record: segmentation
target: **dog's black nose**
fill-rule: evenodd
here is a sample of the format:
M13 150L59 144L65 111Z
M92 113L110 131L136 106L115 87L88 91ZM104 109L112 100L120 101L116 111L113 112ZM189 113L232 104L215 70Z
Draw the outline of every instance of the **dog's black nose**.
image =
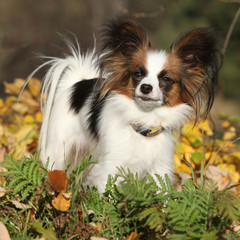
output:
M140 89L143 94L147 94L151 92L153 88L152 85L146 84L142 84L140 88Z

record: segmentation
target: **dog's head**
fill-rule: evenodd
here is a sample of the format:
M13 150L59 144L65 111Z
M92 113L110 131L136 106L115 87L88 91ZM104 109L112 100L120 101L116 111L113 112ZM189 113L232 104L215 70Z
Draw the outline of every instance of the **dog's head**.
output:
M218 83L218 73L221 61L218 39L214 31L208 28L197 28L180 35L172 44L169 51L151 49L151 45L146 31L135 20L125 17L120 17L106 25L101 38L102 43L100 53L99 64L100 70L105 77L102 83L102 96L109 92L122 94L135 101L138 106L144 111L151 111L156 108L164 106L171 107L184 103L189 105L194 109L197 118L202 111L204 117L207 115L211 108Z

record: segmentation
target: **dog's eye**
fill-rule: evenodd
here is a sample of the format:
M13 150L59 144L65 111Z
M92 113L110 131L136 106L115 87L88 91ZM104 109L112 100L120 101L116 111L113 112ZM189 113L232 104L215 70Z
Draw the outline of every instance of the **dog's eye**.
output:
M159 82L162 83L167 83L165 84L169 83L173 83L174 81L174 80L166 76L159 78Z
M171 82L173 80L168 77L164 77L163 76L162 81L167 82Z
M138 78L142 76L142 72L140 71L136 71L138 72L134 72L134 76Z
M140 67L133 72L133 78L136 80L140 80L146 75L146 71L144 67L142 67L144 66Z

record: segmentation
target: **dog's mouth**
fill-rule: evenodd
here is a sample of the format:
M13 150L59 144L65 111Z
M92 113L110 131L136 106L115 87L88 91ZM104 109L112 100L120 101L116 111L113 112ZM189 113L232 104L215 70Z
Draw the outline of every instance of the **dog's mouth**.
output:
M157 102L161 100L159 99L155 99L147 97L139 96L136 98L139 99L144 102Z

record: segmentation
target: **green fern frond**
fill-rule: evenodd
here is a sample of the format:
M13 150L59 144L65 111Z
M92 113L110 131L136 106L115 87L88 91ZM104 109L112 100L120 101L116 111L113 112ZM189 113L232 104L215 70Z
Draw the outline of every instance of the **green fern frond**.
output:
M33 178L32 177L33 172L36 166L37 168L39 165L37 161L33 161L31 165L29 166L29 170L27 174L26 174L29 179Z
M23 180L25 181L22 181L15 186L13 191L13 195L15 195L21 191L22 189L27 187L30 183L28 180Z
M21 195L20 196L22 201L26 199L28 196L33 197L33 196L36 192L36 190L37 186L41 186L46 175L46 170L42 167L40 162L38 159L39 154L35 154L34 157L29 158L25 157L20 161L14 161L11 156L6 156L5 159L4 163L2 164L8 171L2 174L6 177L7 185L8 189L13 191L12 192L13 197L17 194Z
M33 192L34 190L33 186L30 185L26 187L23 191L21 195L22 197L21 196L21 201L24 201L27 197L29 193L29 192Z
M140 213L138 215L139 220L141 221L145 220L145 222L144 226L149 226L150 229L154 229L156 231L162 231L163 229L163 225L166 224L166 216L167 216L166 212L162 211L164 210L158 207L151 207L145 209Z
M230 219L232 221L239 221L240 217L240 200L236 195L229 191L222 194L216 203L216 207L218 211L218 215L219 214L224 218Z
M8 186L9 189L12 189L17 183L22 181L26 179L21 176L17 176L16 174L16 177L11 179L11 180ZM10 176L11 172L10 174L7 176Z

